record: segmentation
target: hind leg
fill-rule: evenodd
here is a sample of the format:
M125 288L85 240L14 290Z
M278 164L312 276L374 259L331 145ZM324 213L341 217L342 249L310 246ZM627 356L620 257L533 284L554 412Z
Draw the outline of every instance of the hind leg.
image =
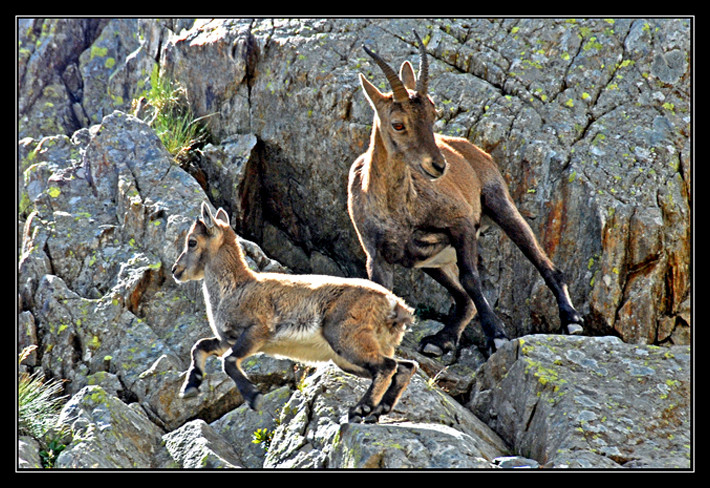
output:
M418 369L418 363L414 361L402 360L396 360L397 364L397 369L391 380L391 382L381 401L369 416L363 420L367 423L376 423L381 415L385 415L391 412L398 402L402 394L410 382L411 379Z
M371 384L366 393L356 405L349 410L348 421L352 423L360 422L364 419L369 422L373 421L369 416L376 415L374 422L380 414L374 414L392 382L392 379L397 370L397 362L391 358L383 357L379 364L372 364L365 366L371 373L373 379Z
M390 392L393 380L404 387L411 376L404 373L405 367L399 372L399 362L390 357L401 339L395 331L390 330L391 324L382 323L381 305L367 298L336 311L323 322L323 335L334 353L333 361L343 370L372 380L368 389L356 405L349 409L348 418L350 422L361 422L373 413L386 396L390 405L397 401L400 392L396 388Z
M191 351L191 363L185 380L181 388L180 397L185 398L193 397L197 395L203 378L206 359L212 355L222 355L229 347L216 337L204 338L195 343Z
M554 295L558 305L560 319L564 332L570 334L582 334L584 320L572 304L564 274L552 262L538 243L536 238L530 227L517 209L504 185L494 184L484 189L483 198L486 214L490 216L504 231L537 269Z

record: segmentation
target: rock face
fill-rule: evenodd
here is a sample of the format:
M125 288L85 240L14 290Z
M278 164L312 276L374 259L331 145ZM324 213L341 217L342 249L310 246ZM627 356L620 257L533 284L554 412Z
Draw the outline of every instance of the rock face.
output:
M237 19L233 20L69 19L19 19L18 192L18 347L39 346L23 364L65 381L68 400L60 416L65 448L55 462L55 468L349 468L662 467L692 468L690 441L690 216L692 179L690 151L690 19L464 19ZM476 348L481 335L474 319L459 354L434 361L416 354L417 338L441 327L438 321L420 320L398 351L422 365L396 409L375 425L346 424L347 410L369 384L329 365L315 369L263 356L248 361L248 375L266 394L262 412L249 411L216 359L209 360L202 394L183 401L177 395L194 341L209 334L200 284L176 285L169 272L203 200L228 209L251 265L256 270L364 276L363 256L345 210L347 172L352 161L367 147L372 114L356 82L360 71L378 84L385 80L359 47L367 41L395 66L407 59L419 62L410 29L416 28L430 52L431 93L442 113L436 130L466 137L493 154L510 185L512 195L554 261L568 273L573 300L585 317L590 338L538 334L558 331L554 300L533 268L495 226L481 233L481 267L486 293L515 340L486 360ZM149 125L131 114L131 101L144 91L156 65L183 85L197 117L205 115L213 138L201 151L199 182L175 163ZM451 301L441 288L419 272L399 270L395 291L423 310L446 314ZM21 436L19 468L39 466L37 442Z
M582 338L547 335L531 335L512 341L491 358L477 373L468 407L490 426L513 444L520 453L550 467L681 467L688 465L690 438L680 432L690 433L690 377L683 372L690 370L689 348L684 346L661 348L654 346L631 346L614 337Z

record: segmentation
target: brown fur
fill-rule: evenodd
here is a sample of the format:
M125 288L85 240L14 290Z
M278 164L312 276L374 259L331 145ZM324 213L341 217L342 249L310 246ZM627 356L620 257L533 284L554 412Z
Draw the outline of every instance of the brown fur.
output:
M240 392L252 408L258 408L261 396L244 374L240 365L245 358L260 353L311 363L332 361L347 372L373 379L370 389L349 414L349 421L376 421L380 415L392 409L417 368L415 362L393 359L395 350L402 340L406 328L413 320L412 309L402 300L381 286L367 280L338 278L314 275L293 275L273 273L258 273L249 269L236 236L223 209L213 217L207 205L203 204L201 218L195 221L185 241L185 248L173 267L173 275L178 282L202 279L208 319L215 337L199 340L193 348L191 365L181 392L182 396L196 395L201 382L206 358L212 354L223 355L225 372L234 380Z
M433 128L436 114L433 102L426 92L427 78L426 52L419 37L422 77L417 81L410 62L403 63L399 76L378 56L365 48L385 73L393 89L393 93L382 93L361 74L360 80L367 99L375 111L369 148L351 166L348 188L348 210L367 258L368 278L392 289L392 264L422 268L446 288L454 298L456 309L449 322L438 334L423 339L419 349L427 355L437 356L455 348L462 332L477 310L491 350L495 350L495 342L506 340L502 325L483 295L476 266L477 256L476 235L484 213L498 223L537 268L557 298L562 325L569 331L581 332L582 318L572 306L562 274L544 253L527 223L519 213L508 192L505 182L491 156L465 139L435 134Z

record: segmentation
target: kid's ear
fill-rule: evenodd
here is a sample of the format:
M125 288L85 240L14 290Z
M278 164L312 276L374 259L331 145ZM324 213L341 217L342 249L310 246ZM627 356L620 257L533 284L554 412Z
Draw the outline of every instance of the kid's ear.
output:
M213 217L211 211L207 203L206 202L202 202L201 207L201 216L202 220L208 227L212 225Z
M215 216L215 220L219 220L225 224L229 225L229 219L228 215L224 209L220 207L217 212Z
M203 224L207 234L212 234L215 229L215 221L208 204L206 202L202 202L201 209L201 216L199 221Z

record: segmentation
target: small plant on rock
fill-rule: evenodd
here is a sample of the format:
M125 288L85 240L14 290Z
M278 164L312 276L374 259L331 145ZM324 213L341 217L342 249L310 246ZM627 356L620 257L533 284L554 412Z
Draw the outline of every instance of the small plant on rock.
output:
M185 88L161 73L156 64L150 77L150 89L142 96L132 101L133 114L144 119L153 128L165 147L179 165L184 169L191 165L196 150L207 142L209 134L203 122L210 114L196 118L188 101Z
M21 372L18 383L18 434L30 436L39 441L44 448L39 452L45 467L52 467L57 456L66 446L60 442L61 432L55 431L58 414L67 396L60 395L63 389L63 382L55 379L46 380L42 373L39 371L34 373ZM37 346L29 346L20 353L18 364L22 363Z

